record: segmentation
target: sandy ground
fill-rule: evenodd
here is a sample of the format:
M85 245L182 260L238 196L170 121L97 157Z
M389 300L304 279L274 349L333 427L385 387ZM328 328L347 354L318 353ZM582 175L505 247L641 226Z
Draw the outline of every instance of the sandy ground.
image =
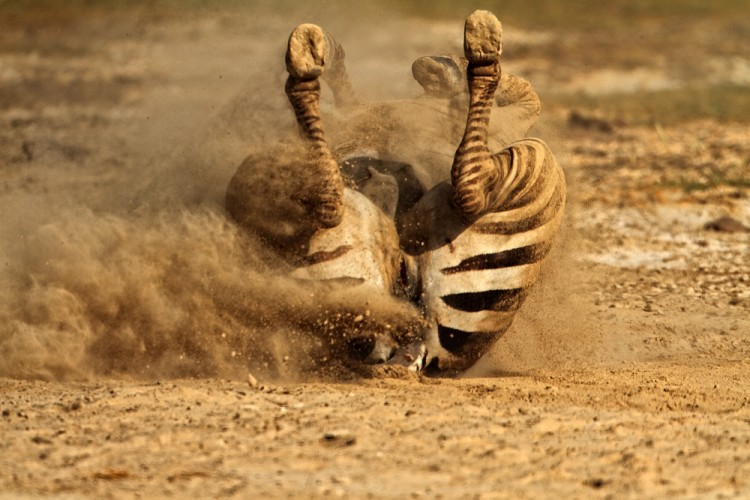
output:
M239 321L237 310L252 302L251 316L263 316L261 295L280 302L288 293L266 274L246 275L261 285L235 284L247 261L219 207L226 182L250 147L276 140L275 128L294 126L283 100L283 47L287 32L310 12L281 17L264 11L229 15L213 11L179 18L96 16L47 26L6 30L0 60L0 205L3 211L0 300L0 497L324 497L596 497L750 498L750 237L745 230L717 231L704 226L724 215L750 227L750 189L737 179L747 180L750 150L746 125L700 121L670 126L637 126L595 116L567 120L571 109L547 109L537 132L549 141L567 171L571 194L565 233L540 284L513 328L464 379L429 379L395 369L306 371L300 367L293 345L271 343L273 352L258 362L231 332L280 330L284 321ZM371 99L409 97L419 90L408 74L413 57L460 48L461 22L386 19L353 31L349 21L325 16L312 19L330 27L347 48L352 78ZM594 69L577 53L569 66L548 56L565 34L528 32L506 27L520 56L509 55L506 68L532 80L541 92L590 92L639 91L691 83L678 59L632 68L632 59ZM694 47L692 65L713 68L711 79L742 80L747 62L724 45L721 59L704 59L713 41L701 39Z

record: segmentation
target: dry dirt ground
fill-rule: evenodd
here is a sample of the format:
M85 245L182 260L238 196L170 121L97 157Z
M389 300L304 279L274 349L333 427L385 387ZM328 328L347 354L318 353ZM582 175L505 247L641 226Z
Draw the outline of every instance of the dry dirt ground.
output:
M52 17L23 13L3 28L0 52L0 324L0 498L35 497L409 497L448 498L629 497L750 498L750 479L750 135L745 124L703 119L671 124L629 122L591 108L580 110L559 103L546 106L537 132L549 141L567 171L571 195L565 233L539 288L512 329L465 379L430 379L393 369L356 372L299 369L293 345L277 344L260 364L236 340L222 348L245 302L264 305L255 295L283 298L266 273L257 287L232 281L243 269L234 231L219 209L223 190L247 149L275 140L275 128L294 126L283 100L283 48L287 32L307 19L328 25L347 49L352 77L364 94L374 100L415 95L419 89L409 76L410 62L418 55L459 50L462 22L386 17L361 24L327 14L212 10L184 14L98 13ZM703 22L679 26L693 41L689 54L645 56L614 50L636 39L616 40L506 27L507 70L531 79L541 95L640 92L722 82L750 84L747 32ZM733 217L736 227L710 226L721 216ZM675 35L647 25L643 36ZM283 328L283 322L265 322L263 332ZM258 376L259 386L246 380L248 370Z

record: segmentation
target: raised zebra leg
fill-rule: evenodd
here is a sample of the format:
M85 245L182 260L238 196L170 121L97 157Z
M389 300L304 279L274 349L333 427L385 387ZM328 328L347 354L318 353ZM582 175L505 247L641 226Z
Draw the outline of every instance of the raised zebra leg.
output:
M565 181L563 172L548 147L541 140L528 138L516 141L497 153L491 155L487 142L490 111L500 79L500 23L490 12L477 11L466 20L465 51L469 63L467 71L470 94L469 108L464 137L456 152L450 183L439 184L425 194L410 212L400 236L403 250L415 256L418 262L420 290L419 304L429 324L419 341L401 347L391 360L418 372L430 366L442 370L461 371L473 365L511 325L514 317L540 273L542 262L560 225L565 199ZM525 91L512 81L502 96L508 100L517 100Z
M467 75L470 97L469 108L464 135L455 155L451 173L454 204L467 220L472 220L492 209L492 190L501 177L496 161L491 155L487 145L489 120L495 92L499 84L501 73L499 58L501 51L502 26L492 12L477 10L466 19L464 35L464 50L468 63Z
M286 56L287 71L292 78L303 80L314 78L320 76L326 81L333 91L336 104L345 106L355 104L357 101L354 90L345 67L345 53L343 47L327 32L315 24L300 24L290 35Z
M294 110L301 133L310 146L310 168L300 174L308 176L311 183L317 183L317 188L309 192L317 199L301 199L316 214L322 229L311 234L307 242L306 255L298 261L293 278L321 283L345 293L359 293L371 300L390 300L397 291L403 292L406 259L402 257L392 214L388 216L366 196L379 199L377 189L398 191L393 176L385 176L381 186L377 187L378 172L371 173L371 182L360 192L354 189L345 189L339 168L326 141L320 116L320 78L325 79L334 93L337 106L355 104L356 99L344 65L344 51L329 33L312 24L302 24L290 34L286 56L288 75L286 93ZM342 320L331 319L329 330L320 332L333 348L343 346L355 358L369 363L382 362L388 359L397 344L384 326L371 325L361 318L352 325L337 324ZM395 202L396 196L384 197ZM389 211L395 213L395 204ZM394 185L386 185L390 179Z
M302 136L309 142L309 167L303 175L309 175L314 183L314 188L300 196L300 200L310 211L321 227L334 227L341 222L342 212L343 181L338 166L326 141L320 114L320 86L319 77L324 77L329 81L336 97L337 102L348 103L354 100L353 90L345 69L343 49L331 36L316 25L302 23L291 33L286 54L286 64L289 75L285 89L290 102L294 110Z
M290 34L286 56L286 64L289 75L286 85L286 92L295 113L302 139L302 147L278 147L256 152L244 160L228 185L225 202L227 210L240 226L254 233L292 259L304 254L310 238L318 229L337 227L343 218L344 182L326 139L320 115L320 77L327 79L339 103L353 103L354 94L345 69L343 49L333 38L319 27L311 24L302 24Z

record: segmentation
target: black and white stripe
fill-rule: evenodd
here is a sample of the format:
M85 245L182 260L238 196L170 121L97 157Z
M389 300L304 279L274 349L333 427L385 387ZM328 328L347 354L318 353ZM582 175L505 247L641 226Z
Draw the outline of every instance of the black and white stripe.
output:
M493 154L489 148L489 123L501 74L499 61L502 28L498 20L489 12L479 10L466 19L465 48L468 95L464 133L451 165L419 165L433 170L431 178L450 180L425 187L414 177L411 165L374 158L334 158L324 133L320 115L320 77L328 78L340 105L355 101L343 63L343 50L328 33L313 25L301 25L291 34L287 54L288 79L286 89L309 155L298 172L310 182L299 192L312 193L288 198L303 205L314 224L305 235L304 253L296 256L296 278L362 287L369 293L394 296L410 301L421 309L428 326L416 343L401 347L393 358L418 370L435 361L440 369L467 369L508 329L537 278L561 222L566 193L564 173L546 145L538 139L522 139ZM436 79L451 86L445 92L428 85L429 90L456 98L456 60L433 58L428 61L430 75L440 70L440 64L451 64L448 77ZM503 99L520 98L539 102L530 85L506 77L516 87L502 91ZM272 199L276 193L254 191L237 181L231 200L255 193ZM253 218L235 214L235 219L252 224ZM384 351L376 345L372 351Z
M425 339L429 357L438 357L441 367L469 367L506 331L540 273L542 262L549 251L560 224L565 200L565 185L564 174L544 143L536 139L527 139L514 144L496 157L505 171L505 179L497 194L500 204L494 211L456 229L445 228L446 233L459 233L456 237L419 255L418 262L423 291L420 302L433 327Z

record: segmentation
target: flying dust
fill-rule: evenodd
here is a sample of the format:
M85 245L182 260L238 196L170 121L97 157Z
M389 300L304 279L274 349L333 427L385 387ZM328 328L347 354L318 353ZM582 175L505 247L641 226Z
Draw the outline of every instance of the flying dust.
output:
M253 62L240 84L230 88L234 95L213 118L204 119L210 108L211 88L175 96L164 90L152 90L143 104L154 121L148 130L132 132L116 181L107 186L82 189L74 183L79 172L70 173L51 162L34 166L50 179L62 174L74 177L55 195L31 194L18 190L3 194L0 204L4 219L0 239L0 376L47 379L89 379L100 375L143 378L194 376L243 377L247 370L266 377L294 378L315 373L335 355L329 335L341 336L357 328L411 328L420 321L416 309L408 304L348 293L338 293L287 277L285 264L265 249L263 243L239 231L222 209L224 189L243 155L263 150L295 133L293 114L283 97L283 42L295 19L261 22L250 15L248 33L253 33ZM491 354L469 373L473 375L504 373L559 364L562 360L582 361L592 344L593 325L587 324L568 290L576 265L568 255L572 243L565 237L549 260L546 271L512 329ZM339 19L311 19L329 27L346 49L353 82L365 99L403 98L418 95L420 90L408 75L411 62L417 55L460 51L461 19L448 35L424 22L409 28L409 40L397 42L407 22L399 20L356 28ZM181 64L195 71L217 54L184 59ZM174 133L183 123L197 123L187 135ZM429 149L433 144L401 144L401 148Z

